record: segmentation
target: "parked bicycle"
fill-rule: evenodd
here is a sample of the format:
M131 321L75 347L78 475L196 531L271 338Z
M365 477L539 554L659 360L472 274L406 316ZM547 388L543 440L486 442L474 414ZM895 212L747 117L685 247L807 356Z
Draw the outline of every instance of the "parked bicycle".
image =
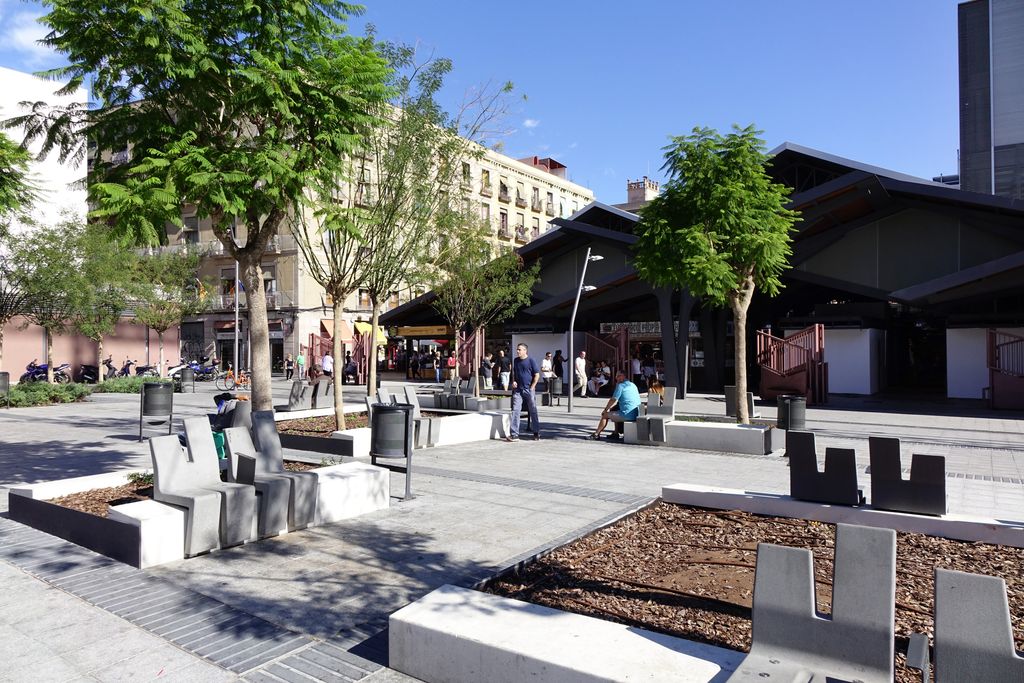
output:
M215 386L219 389L225 391L230 391L237 388L249 389L250 385L250 372L242 370L236 375L230 365L227 370L217 375Z

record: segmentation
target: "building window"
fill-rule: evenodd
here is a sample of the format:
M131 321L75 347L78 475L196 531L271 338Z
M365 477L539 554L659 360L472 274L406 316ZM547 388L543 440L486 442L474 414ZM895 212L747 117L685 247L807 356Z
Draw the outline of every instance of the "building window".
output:
M221 295L226 296L233 296L235 292L235 273L234 268L222 268L220 275L220 281L221 285L220 290Z
M540 234L540 219L537 217L532 217L532 225L531 234L533 238L537 238Z
M469 162L462 162L462 181L464 185L470 185L472 180L471 175L471 168Z
M532 187L531 204L531 210L539 212L543 209L542 208L540 197L540 190L536 187Z
M389 309L397 308L399 305L399 292L394 291L389 293Z
M492 196L491 181L490 171L484 168L481 172L481 182L480 195L489 197Z
M183 226L180 239L181 243L186 244L198 244L200 240L199 229L199 219L197 215L183 217Z
M358 295L359 299L359 308L366 309L371 307L371 301L369 292L365 289L359 289Z
M499 237L503 237L507 238L510 237L508 222L508 212L502 208L499 213L499 228L498 233Z
M481 202L480 207L480 218L485 221L490 221L490 205L484 202Z
M506 202L506 203L511 201L511 197L509 193L509 187L507 178L503 177L499 181L499 193L498 197L499 201Z

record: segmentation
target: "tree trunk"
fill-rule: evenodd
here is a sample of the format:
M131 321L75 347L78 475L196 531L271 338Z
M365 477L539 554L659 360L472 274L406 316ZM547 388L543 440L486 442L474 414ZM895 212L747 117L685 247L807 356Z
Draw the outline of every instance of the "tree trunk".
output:
M53 349L52 335L49 329L44 328L46 336L46 353L47 375L47 383L54 384L54 371L52 359L52 347Z
M734 318L734 346L735 350L734 363L737 419L738 424L750 424L750 419L747 400L746 334L746 323L747 313L752 297L754 287L752 279L748 278L739 294L730 297L730 302Z
M0 320L0 370L4 369L3 368L3 356L4 326L4 322Z
M271 373L268 321L262 269L260 262L260 254L256 254L255 258L240 261L241 276L245 287L249 322L250 353L252 360L250 372L252 410L272 410ZM235 358L235 372L239 372L241 366L240 359Z
M164 361L164 331L157 330L158 338L158 376L162 378L164 377L164 370L165 366Z
M368 363L367 382L367 396L374 396L377 378L377 344L379 317L379 304L375 297L371 297L372 311L369 350L367 362Z
M480 368L482 359L479 344L480 335L478 328L472 328L474 351L474 365L471 369L471 378L474 388L474 397L480 399L480 389L481 381ZM2 337L0 337L0 342L2 342Z
M688 288L684 288L680 293L678 315L679 331L676 337L676 355L679 360L679 390L676 394L681 398L685 399L687 395L689 367L689 324L695 299Z
M657 299L662 340L663 357L665 373L665 385L679 387L681 392L685 392L685 385L680 385L679 359L674 352L677 347L673 321L672 304L673 290L667 287L660 287L654 290Z
M103 352L103 337L101 334L97 340L97 384L104 382L104 369L102 364Z
M342 317L345 297L334 296L332 300L333 320L332 345L332 354L335 360L334 370L332 380L334 391L334 405L338 431L347 429L344 410L343 389L344 372L345 372L341 335L343 322Z

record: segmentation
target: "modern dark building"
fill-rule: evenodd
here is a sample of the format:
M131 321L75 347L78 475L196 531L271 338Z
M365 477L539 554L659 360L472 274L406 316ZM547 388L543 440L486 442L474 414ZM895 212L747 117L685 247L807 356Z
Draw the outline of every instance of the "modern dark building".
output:
M752 390L760 390L754 336L766 329L779 339L821 324L830 394L891 394L974 399L993 398L993 387L1024 397L1024 201L966 191L786 142L772 152L771 176L794 189L790 204L801 212L783 291L775 298L756 293L748 317L748 373ZM666 363L674 351L670 329L688 336L688 385L695 391L719 391L732 380L732 328L727 311L698 303L684 315L679 293L659 291L639 279L631 263L638 214L596 202L567 218L554 220L559 227L517 250L526 262L541 260L541 282L535 287L532 303L488 339L527 342L539 351L567 350L569 320L588 247L605 258L590 265L576 323L574 347L613 358L616 334L628 330L627 350L644 344ZM387 326L443 324L427 294L382 316ZM1005 354L1005 377L993 376L994 353Z
M1024 3L1019 0L971 0L958 6L959 62L960 166L960 187L964 190L1024 199Z

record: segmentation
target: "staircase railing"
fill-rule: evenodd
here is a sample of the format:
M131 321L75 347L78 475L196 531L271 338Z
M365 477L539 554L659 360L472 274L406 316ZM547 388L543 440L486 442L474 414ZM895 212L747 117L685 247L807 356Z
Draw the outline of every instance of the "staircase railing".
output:
M629 334L627 326L623 326L611 333L601 336L590 333L585 334L584 349L587 353L588 360L595 362L599 360L607 360L613 371L621 370L629 374Z
M784 377L806 371L806 382L805 393L809 403L822 403L827 401L828 387L827 365L824 361L824 327L820 324L816 324L784 338L776 337L769 332L760 330L756 332L756 353L758 365L763 369Z
M987 362L989 370L1003 374L1019 377L1024 376L1024 337L995 329L987 329Z

